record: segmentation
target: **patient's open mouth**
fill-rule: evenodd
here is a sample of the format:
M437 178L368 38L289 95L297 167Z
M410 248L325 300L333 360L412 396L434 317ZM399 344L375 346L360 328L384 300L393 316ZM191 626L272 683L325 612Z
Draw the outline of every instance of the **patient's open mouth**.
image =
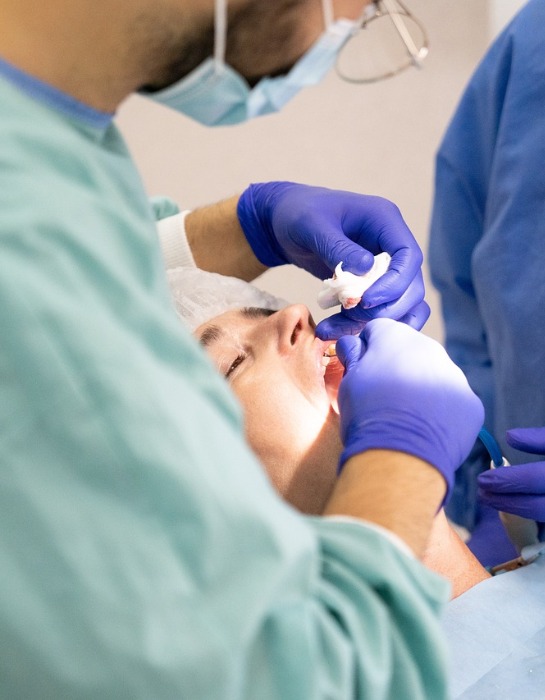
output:
M331 343L325 350L322 359L322 365L327 368L331 362L335 359L336 361L336 347L335 343Z
M324 381L325 387L331 401L336 405L336 400L340 382L344 373L344 368L336 354L334 343L327 347L322 360L324 368Z
M335 356L330 356L327 367L325 367L324 380L325 389L327 393L333 411L338 414L338 408L337 399L339 388L344 372L344 368L339 359Z

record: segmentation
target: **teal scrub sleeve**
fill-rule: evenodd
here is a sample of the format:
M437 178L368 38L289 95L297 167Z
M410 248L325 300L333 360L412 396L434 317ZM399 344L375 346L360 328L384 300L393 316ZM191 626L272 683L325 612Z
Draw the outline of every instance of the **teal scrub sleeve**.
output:
M3 391L0 399L2 486L0 493L0 569L3 581L0 603L0 695L11 698L131 699L170 698L290 700L381 697L395 700L445 697L445 663L437 613L446 597L446 585L378 533L359 524L302 518L276 497L261 468L244 445L239 408L194 342L185 334L172 313L133 285L122 292L116 275L95 286L93 264L50 256L47 265L35 266L21 253L4 254L0 262L0 296L10 302L0 306L0 324L4 330L0 366ZM140 312L131 317L131 298Z
M150 202L155 220L158 221L178 214L181 210L175 201L166 196L156 196L151 198L150 197Z
M157 196L155 197L150 197L150 202L154 217L156 221L161 221L161 219L165 219L170 216L173 216L180 213L180 208L173 199L169 197Z

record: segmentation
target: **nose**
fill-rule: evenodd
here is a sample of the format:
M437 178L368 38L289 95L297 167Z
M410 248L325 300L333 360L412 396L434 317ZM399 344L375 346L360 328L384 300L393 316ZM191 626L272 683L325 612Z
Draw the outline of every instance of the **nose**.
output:
M269 319L276 324L278 335L279 352L282 354L287 353L294 349L303 338L308 338L310 335L314 336L314 331L315 325L306 306L302 304L294 304L282 309Z

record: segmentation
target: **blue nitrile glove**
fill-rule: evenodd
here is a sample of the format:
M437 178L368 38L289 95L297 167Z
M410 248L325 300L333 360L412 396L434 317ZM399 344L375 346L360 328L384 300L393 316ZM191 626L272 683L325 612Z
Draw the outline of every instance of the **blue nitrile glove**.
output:
M420 329L430 313L424 301L424 287L421 271L422 253L396 206L384 198L285 182L272 182L251 185L241 195L237 210L239 220L245 235L256 257L264 264L270 267L290 263L295 264L321 279L330 278L338 262L343 262L343 269L359 275L367 272L373 265L373 256L381 252L388 252L392 257L389 270L366 291L360 305L354 309L337 314L319 324L317 334L324 339L336 338L345 333L358 333L370 319L378 317L401 319Z
M447 484L447 497L452 485L455 471L468 455L483 424L484 410L481 402L471 389L463 373L450 359L440 344L406 325L389 319L378 319L369 322L360 336L344 336L337 343L337 355L345 367L345 375L340 384L338 398L342 439L344 446L340 461L340 469L352 455L371 449L387 449L409 453L430 463L442 474Z
M504 512L512 513L533 520L545 522L545 461L539 461L499 468L484 472L478 476L479 489L478 493L482 502ZM506 438L509 445L515 449L528 453L545 455L545 428L526 428L514 429L507 431Z

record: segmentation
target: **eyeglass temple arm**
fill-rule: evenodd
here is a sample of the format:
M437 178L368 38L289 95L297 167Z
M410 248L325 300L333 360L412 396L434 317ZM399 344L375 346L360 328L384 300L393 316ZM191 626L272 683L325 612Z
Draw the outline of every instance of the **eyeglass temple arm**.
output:
M399 16L398 10L395 4L392 0L382 0L389 17L393 23L395 28L404 44L411 58L412 63L415 67L420 68L423 59L427 53L427 49L425 46L419 51L405 25Z

